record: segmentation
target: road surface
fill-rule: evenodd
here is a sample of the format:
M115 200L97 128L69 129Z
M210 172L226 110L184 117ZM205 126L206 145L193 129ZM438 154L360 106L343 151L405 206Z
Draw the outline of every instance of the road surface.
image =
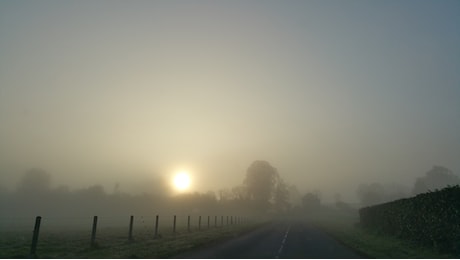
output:
M203 259L216 258L329 258L362 258L359 254L343 245L320 230L304 222L276 222L237 238L206 248L197 249L174 256L173 258L199 258Z

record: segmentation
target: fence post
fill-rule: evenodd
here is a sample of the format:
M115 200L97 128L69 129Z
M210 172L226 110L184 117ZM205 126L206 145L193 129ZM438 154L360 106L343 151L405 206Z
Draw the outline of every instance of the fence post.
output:
M221 227L223 227L223 222L224 216L221 216Z
M133 237L132 236L133 230L134 216L132 215L130 216L129 229L129 241L133 241Z
M198 230L201 230L201 216L199 216L198 225Z
M187 228L188 232L190 232L190 215L188 215Z
M157 238L158 236L159 219L159 215L156 215L155 226L154 238Z
M230 219L230 225L233 225L233 216L231 216Z
M174 215L173 222L173 234L177 233L176 232L176 215Z
M229 223L229 216L226 216L226 225L230 224Z
M207 229L211 228L210 227L210 217L208 214L207 223Z
M214 226L217 227L217 216L215 216L214 222Z
M99 217L95 216L93 218L92 230L91 239L91 246L92 248L96 247L95 239L96 239L97 222L98 218Z
M41 220L41 216L37 216L35 220L35 222L32 239L31 249L30 253L31 257L35 258L37 257L36 252L36 248L38 241L39 232Z

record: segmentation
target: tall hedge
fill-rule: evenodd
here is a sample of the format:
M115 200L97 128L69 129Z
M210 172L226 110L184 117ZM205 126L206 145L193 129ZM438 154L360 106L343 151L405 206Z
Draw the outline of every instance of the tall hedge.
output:
M450 252L460 255L460 187L458 186L448 187L438 191L421 194L411 198L398 200L391 202L363 208L359 211L361 225L365 228L376 230L387 234L414 241L422 245L426 245L433 246L443 252Z

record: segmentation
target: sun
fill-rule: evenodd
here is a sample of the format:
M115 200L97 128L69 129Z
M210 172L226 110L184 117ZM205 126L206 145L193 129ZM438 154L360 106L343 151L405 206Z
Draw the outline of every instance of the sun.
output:
M173 182L175 189L179 191L183 191L187 190L190 186L191 180L190 181L190 176L187 172L183 171L178 173L174 176Z

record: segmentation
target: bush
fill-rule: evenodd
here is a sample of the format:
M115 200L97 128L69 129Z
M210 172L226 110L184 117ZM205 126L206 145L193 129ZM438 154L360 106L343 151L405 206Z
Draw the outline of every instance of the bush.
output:
M387 234L414 241L422 245L435 247L442 252L451 252L456 254L460 254L460 187L458 186L448 187L438 191L420 194L412 198L399 200L360 209L360 218L361 226Z

